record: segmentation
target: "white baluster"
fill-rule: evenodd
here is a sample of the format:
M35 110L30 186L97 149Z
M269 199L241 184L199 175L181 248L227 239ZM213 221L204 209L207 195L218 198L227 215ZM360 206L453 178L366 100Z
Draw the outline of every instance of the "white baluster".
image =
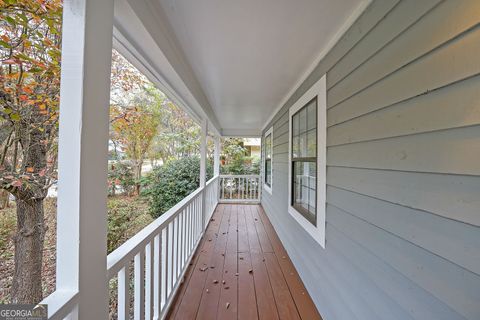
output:
M162 248L162 232L160 229L160 233L154 238L154 285L153 289L154 299L154 319L159 320L161 311L161 286L162 282L161 277L161 260L162 254L161 256Z
M130 307L129 283L129 274L128 270L129 264L125 265L118 273L117 300L118 298L118 320L125 320L130 319L129 311Z
M144 310L145 305L144 284L144 252L142 251L135 255L134 264L135 262L134 269L134 320L143 320L145 316L145 308Z
M166 226L165 231L165 273L164 280L165 278L164 285L164 291L165 303L167 302L168 298L168 292L169 272L169 255L170 237L169 232L170 234L169 228L170 224Z
M153 284L154 278L153 273L154 269L153 262L153 246L151 242L146 245L145 252L145 319L152 319L153 315Z
M175 224L175 220L174 220L170 223L169 227L171 227L171 234L170 245L171 243L170 250L170 260L169 258L170 263L170 267L169 292L169 296L171 292L173 288L173 287L175 272L175 253L176 255L175 246L175 227L174 229Z

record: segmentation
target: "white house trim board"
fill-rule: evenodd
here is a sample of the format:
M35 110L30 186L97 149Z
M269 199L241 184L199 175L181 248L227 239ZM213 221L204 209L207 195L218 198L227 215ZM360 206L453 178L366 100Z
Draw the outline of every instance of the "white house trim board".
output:
M302 227L309 234L325 249L325 233L326 211L326 106L326 74L321 79L314 84L289 110L289 160L288 164L289 168L288 191L288 212ZM291 158L292 124L292 116L299 110L315 97L317 97L317 187L316 205L317 215L317 222L316 226L309 221L292 206L292 192L291 188L292 174Z
M271 164L270 168L271 182L269 187L265 182L266 172L265 160L266 158L266 143L264 143L264 149L263 147L264 152L263 163L263 171L264 173L262 179L263 188L271 195L273 191L273 125L270 129L265 132L264 137L264 142L268 135L271 135L271 143L270 148L271 148L270 152L271 156Z

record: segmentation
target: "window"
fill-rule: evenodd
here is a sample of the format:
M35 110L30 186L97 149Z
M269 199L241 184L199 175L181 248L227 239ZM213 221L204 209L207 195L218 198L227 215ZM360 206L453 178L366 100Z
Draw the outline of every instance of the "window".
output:
M273 126L265 133L264 146L264 189L268 191L272 195L272 174L273 168L272 170L273 147Z
M325 213L326 171L326 82L324 76L305 93L290 109L289 116L289 212L302 227L318 242L325 247Z
M293 175L292 176L292 190L291 205L308 220L316 226L316 197L317 143L317 137L316 133L317 125L317 97L315 97L292 116L292 149L291 162Z

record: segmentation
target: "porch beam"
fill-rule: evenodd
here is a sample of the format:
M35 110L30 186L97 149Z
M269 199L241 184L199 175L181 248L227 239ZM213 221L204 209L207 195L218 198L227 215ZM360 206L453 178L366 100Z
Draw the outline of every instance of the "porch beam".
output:
M251 138L257 138L262 136L262 130L260 129L231 129L223 128L221 134L224 137L230 137Z
M107 188L107 172L109 121L109 98L113 19L114 5L113 0L64 0L63 16L62 55L59 143L57 225L57 290L69 290L78 292L78 319L108 319L108 294L106 264L107 212L106 208Z

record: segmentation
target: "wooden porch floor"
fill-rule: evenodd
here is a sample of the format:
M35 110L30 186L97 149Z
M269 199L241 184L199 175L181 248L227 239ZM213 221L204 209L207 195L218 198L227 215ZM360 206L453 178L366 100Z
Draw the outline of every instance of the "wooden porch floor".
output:
M215 211L203 238L186 273L184 282L181 286L169 312L168 319L221 319L321 319L319 314L265 213L262 207L255 205L219 204Z

